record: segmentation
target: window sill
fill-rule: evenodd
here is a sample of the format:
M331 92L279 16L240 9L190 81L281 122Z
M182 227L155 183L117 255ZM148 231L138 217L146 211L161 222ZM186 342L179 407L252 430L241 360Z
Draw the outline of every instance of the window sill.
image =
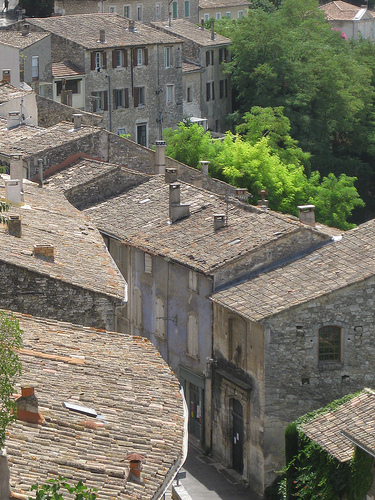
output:
M329 371L340 370L343 368L344 364L343 362L337 361L318 361L318 370L321 371Z
M193 355L187 352L185 353L187 357L196 361L199 361L200 359L198 355Z

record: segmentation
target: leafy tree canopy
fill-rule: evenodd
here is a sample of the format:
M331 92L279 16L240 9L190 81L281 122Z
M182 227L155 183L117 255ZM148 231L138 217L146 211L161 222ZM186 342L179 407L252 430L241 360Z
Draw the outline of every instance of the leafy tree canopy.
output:
M26 15L30 17L48 17L52 15L54 6L54 0L19 0L19 4L22 8L26 10Z
M63 496L60 490L66 490L71 496L72 500L95 500L97 497L97 488L90 489L85 486L82 481L78 481L75 485L71 486L64 477L60 476L58 478L47 480L45 484L40 485L36 482L30 489L36 491L36 500L63 500ZM29 500L34 500L33 497L29 497Z

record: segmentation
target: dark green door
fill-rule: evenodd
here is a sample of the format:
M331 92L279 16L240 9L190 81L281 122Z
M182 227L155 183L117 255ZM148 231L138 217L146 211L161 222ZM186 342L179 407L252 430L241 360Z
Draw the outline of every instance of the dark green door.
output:
M244 436L243 413L243 409L241 404L238 400L234 399L233 402L232 419L233 417L233 446L232 463L233 469L242 475L243 471L243 440Z

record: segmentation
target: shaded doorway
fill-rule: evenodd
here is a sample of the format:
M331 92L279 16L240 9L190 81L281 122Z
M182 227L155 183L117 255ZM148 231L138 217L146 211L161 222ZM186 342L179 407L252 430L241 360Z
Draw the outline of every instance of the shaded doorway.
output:
M243 412L243 408L241 404L237 399L232 399L232 437L233 441L232 456L232 466L235 471L242 475L243 473L243 449L244 433Z

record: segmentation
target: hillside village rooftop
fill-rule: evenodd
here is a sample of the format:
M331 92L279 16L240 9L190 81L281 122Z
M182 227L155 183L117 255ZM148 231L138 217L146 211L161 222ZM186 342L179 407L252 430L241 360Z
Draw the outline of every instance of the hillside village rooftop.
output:
M28 47L41 40L49 36L49 33L44 33L30 32L26 35L23 35L21 31L8 31L2 30L1 34L0 43L21 49Z
M202 47L206 47L220 45L230 45L231 41L229 38L215 33L214 39L212 39L211 32L210 30L204 29L194 24L182 19L173 19L170 28L168 22L153 22L152 25L166 32L184 39L193 41L193 42Z
M23 330L23 347L18 353L23 366L19 387L34 388L42 423L38 425L19 420L9 428L5 445L8 457L11 490L16 494L30 496L30 486L63 475L71 485L81 480L89 487L98 489L99 498L126 500L159 498L182 464L186 455L186 439L183 400L177 380L152 344L144 338L79 327L71 324L36 318L15 313ZM130 479L128 454L136 453L143 456L140 483ZM78 412L67 408L71 404L78 408ZM84 411L89 408L91 415Z

